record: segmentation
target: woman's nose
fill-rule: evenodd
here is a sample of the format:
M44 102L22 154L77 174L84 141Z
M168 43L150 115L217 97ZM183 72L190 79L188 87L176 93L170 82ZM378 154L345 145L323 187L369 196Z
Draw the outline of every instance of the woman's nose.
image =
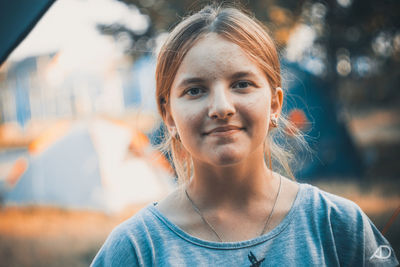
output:
M223 88L220 88L213 90L214 91L210 98L209 108L209 112L208 114L210 118L215 119L225 119L232 116L235 112L235 107L233 102L228 92Z

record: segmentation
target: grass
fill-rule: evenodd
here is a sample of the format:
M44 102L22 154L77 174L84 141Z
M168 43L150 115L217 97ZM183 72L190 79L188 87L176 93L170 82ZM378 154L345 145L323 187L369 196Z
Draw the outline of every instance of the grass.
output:
M142 205L130 208L121 214L112 216L97 212L89 211L73 211L47 207L8 207L0 210L0 267L27 266L52 266L56 267L73 266L88 266L111 230L117 225L135 213Z

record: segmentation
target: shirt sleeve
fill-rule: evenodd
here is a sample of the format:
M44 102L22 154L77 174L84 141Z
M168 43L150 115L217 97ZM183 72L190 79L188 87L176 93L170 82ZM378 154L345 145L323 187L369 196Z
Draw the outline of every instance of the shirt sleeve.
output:
M105 266L109 267L126 266L139 266L138 258L135 252L135 249L127 233L121 229L117 228L113 230L91 263L90 267L101 267Z
M332 224L334 233L337 252L341 266L397 266L399 263L396 257L394 250L386 239L375 226L361 208L352 201L340 199L332 209L331 214Z
M395 252L386 239L375 226L367 216L363 212L364 230L364 240L365 262L365 266L398 266L399 263L396 257Z

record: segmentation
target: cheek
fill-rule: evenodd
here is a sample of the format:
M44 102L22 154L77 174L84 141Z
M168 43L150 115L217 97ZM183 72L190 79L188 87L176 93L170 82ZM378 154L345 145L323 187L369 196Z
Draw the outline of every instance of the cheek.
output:
M182 137L193 134L193 132L200 130L201 125L201 121L202 112L200 108L195 105L191 104L191 105L177 101L173 106L172 113L177 129L179 133Z
M263 85L255 91L245 95L239 99L238 100L245 105L252 106L259 108L263 108L265 110L269 110L271 105L271 90L266 86Z
M203 128L202 125L202 121L199 115L191 111L193 110L187 111L182 112L177 118L176 123L177 130L179 134L182 145L189 154L193 155L198 153L199 149L202 145L202 141L201 134Z
M241 104L242 116L245 122L247 122L250 131L253 136L256 135L261 137L265 136L268 131L269 118L270 114L270 102L268 98L268 95L264 93L248 99L246 101L242 101Z

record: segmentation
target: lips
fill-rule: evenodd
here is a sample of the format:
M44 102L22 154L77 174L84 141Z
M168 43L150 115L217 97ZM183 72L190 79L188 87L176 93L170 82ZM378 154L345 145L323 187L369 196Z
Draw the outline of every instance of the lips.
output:
M231 125L226 125L228 126L223 126L214 128L211 130L205 133L206 135L215 134L217 135L222 134L227 134L236 132L245 129L240 127Z

